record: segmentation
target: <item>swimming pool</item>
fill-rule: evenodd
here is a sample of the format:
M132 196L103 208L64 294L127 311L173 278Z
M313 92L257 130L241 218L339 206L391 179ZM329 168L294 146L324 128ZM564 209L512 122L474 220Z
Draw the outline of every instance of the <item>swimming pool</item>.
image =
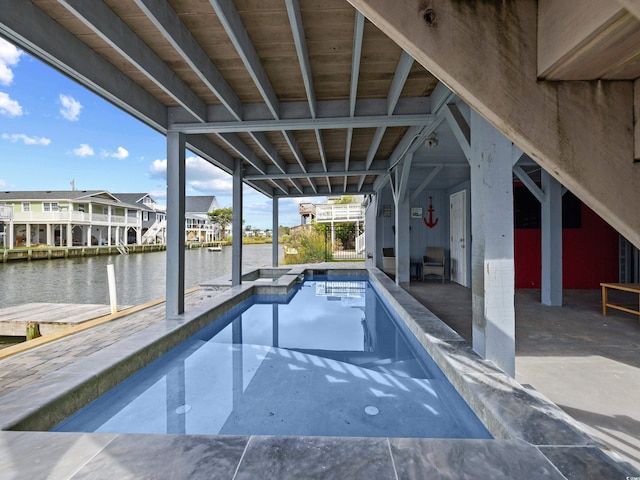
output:
M322 278L317 275L300 285L288 296L255 296L235 307L211 324L55 427L53 431L147 433L232 434L479 438L491 438L489 433L402 322L394 317L366 278Z

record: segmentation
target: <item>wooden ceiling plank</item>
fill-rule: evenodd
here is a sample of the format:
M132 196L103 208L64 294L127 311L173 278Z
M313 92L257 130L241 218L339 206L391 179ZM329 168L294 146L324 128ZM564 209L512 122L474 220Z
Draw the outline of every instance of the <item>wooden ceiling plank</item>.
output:
M134 65L159 87L169 95L197 119L201 121L206 121L206 106L188 86L174 74L166 64L153 52L147 46L134 31L130 28L103 2L89 2L85 0L59 0L61 4L98 35L121 55Z
M279 101L271 83L266 73L258 55L243 24L239 14L232 1L221 2L216 0L210 0L210 2L236 50L242 59L249 74L254 81L264 100L269 107L274 118L279 118Z
M238 120L242 120L242 103L233 90L193 36L182 22L177 14L168 3L154 0L134 0L138 6L154 24L164 37L179 54L183 60L187 63L202 81L220 100Z

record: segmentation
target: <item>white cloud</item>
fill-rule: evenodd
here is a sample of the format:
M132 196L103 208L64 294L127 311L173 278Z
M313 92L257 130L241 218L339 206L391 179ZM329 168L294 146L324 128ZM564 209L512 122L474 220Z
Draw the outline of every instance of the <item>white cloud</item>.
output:
M81 145L77 148L73 150L73 152L76 156L81 156L81 157L94 155L94 150L87 144L79 144Z
M43 137L31 137L24 134L11 134L3 133L2 136L3 139L8 140L14 143L21 141L26 145L41 145L46 146L50 144L51 140L47 138Z
M0 91L0 113L9 117L22 116L23 112L21 105L16 101L10 98L8 94Z
M195 194L207 194L220 196L232 191L232 181L231 176L200 157L193 156L185 158L187 185ZM155 160L150 167L150 172L153 177L166 178L167 159Z
M12 44L0 38L0 84L9 85L13 82L13 72L10 67L17 65L21 55L24 53Z
M70 121L75 121L79 120L80 110L81 112L82 107L81 103L73 98L73 97L61 94L59 96L60 105L61 103L60 113L64 118Z
M119 159L124 159L128 157L129 155L129 151L124 148L120 146L119 145L116 152L106 154L110 157L116 158Z
M6 187L8 185L5 180L0 179L0 187Z

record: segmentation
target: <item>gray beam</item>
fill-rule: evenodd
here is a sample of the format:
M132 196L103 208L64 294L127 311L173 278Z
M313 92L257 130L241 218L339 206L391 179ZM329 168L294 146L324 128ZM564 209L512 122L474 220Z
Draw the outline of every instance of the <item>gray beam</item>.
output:
M73 35L30 2L10 0L0 0L0 34L24 50L67 75L89 89L156 130L166 134L168 124L166 107L141 87Z
M58 0L65 8L133 65L150 80L200 121L206 121L207 117L206 106L199 98L125 23L103 2L99 0Z
M516 164L513 168L513 172L527 188L541 204L544 200L545 194L521 167Z
M241 18L232 1L224 0L209 0L215 11L218 18L225 30L247 70L271 112L274 118L279 118L279 101L257 53L243 24Z
M387 173L387 169L379 169L375 170L356 170L350 171L324 172L301 172L282 174L284 173L262 174L250 174L245 176L245 180L249 181L252 180L258 180L263 179L267 180L286 179L322 178L367 175L382 175Z
M224 133L217 136L232 148L243 158L255 168L262 173L266 173L266 167L263 161L250 149L246 143L235 134L231 133Z
M199 123L175 123L170 128L187 134L208 133L222 133L266 131L289 131L323 129L358 128L421 126L433 122L436 118L430 114L420 114L416 115L369 116L355 117L311 118L248 121L226 121Z
M375 193L373 189L370 185L365 185L360 192L355 185L348 185L346 189L341 186L333 186L332 191L331 191L325 186L317 186L317 191L315 191L310 187L303 187L299 193L291 192L286 196L291 198L298 197L307 197L332 195L354 195ZM275 194L276 197L283 197L284 195Z
M439 173L443 169L443 165L436 165L433 169L424 179L417 188L415 188L410 197L411 202L415 201L422 192L433 180Z
M177 14L171 7L168 2L153 0L134 0L136 4L146 15L176 51L198 76L201 80L218 98L237 120L242 120L242 103L233 90L212 62L209 57L181 20Z
M185 234L185 135L176 132L172 132L167 135L167 236L166 259L166 317L170 318L184 313Z
M397 65L387 99L387 114L392 115L394 111L414 62L413 58L406 52L403 50L401 56Z
M350 86L349 105L349 116L354 118L357 98L357 90L359 75L364 27L364 17L360 12L356 11L355 16L353 45L352 52L352 62ZM345 170L349 170L353 133L353 128L348 128L345 150ZM344 177L343 189L347 187L347 177Z
M297 54L303 80L312 118L316 117L316 101L315 92L309 59L308 51L300 9L298 0L286 0L286 6Z
M444 109L446 119L466 158L470 160L471 152L471 141L470 128L468 123L458 108L456 104L447 104Z
M432 110L430 97L402 97L398 101L393 115L426 115L439 110ZM351 117L350 106L350 100L316 100L316 118L322 118ZM366 99L356 99L355 104L358 117L387 117L388 102L386 98L368 98ZM304 120L312 117L309 108L308 101L291 101L280 103L280 120ZM271 121L274 117L265 103L243 104L243 121ZM237 120L228 110L225 106L216 104L207 106L207 118L227 122ZM188 123L193 121L188 117L179 118L178 111L174 116L174 123Z
M555 179L543 170L541 180L545 195L541 205L541 303L550 306L562 306L563 300L563 279L562 256L563 245L562 240L562 185Z
M354 161L352 164L352 169L348 171L344 170L342 162L331 162L327 164L327 171L322 164L316 163L308 164L304 171L298 164L288 164L284 173L278 167L272 166L267 166L266 177L279 178L299 177L299 175L311 174L316 177L328 176L357 175L365 171L365 161ZM385 171L388 165L388 160L376 160L372 166L372 170ZM262 175L261 172L253 168L249 168L245 170L245 178Z
M274 164L277 167L283 172L286 170L286 162L282 159L280 155L275 148L269 141L266 136L263 132L254 132L250 134L254 140L257 144L269 158Z

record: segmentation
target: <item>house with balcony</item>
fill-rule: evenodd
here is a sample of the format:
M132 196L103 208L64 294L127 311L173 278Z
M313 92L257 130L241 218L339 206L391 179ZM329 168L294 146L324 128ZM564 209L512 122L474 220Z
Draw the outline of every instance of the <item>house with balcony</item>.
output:
M109 192L101 190L73 190L71 191L10 191L0 192L0 204L7 212L11 207L12 213L11 218L4 222L4 234L7 247L12 248L23 246L29 247L41 245L54 246L79 246L120 245L130 243L141 243L143 210L143 206L124 202Z
M220 236L221 234L219 226L212 223L207 213L219 208L217 200L215 196L186 196L185 213L185 240L188 242L212 242L217 240L221 240Z
M142 217L142 233L141 244L166 244L166 207L160 204L148 193L114 193L113 195L121 201L128 204L139 205L142 209L141 213ZM137 243L129 241L128 243Z

